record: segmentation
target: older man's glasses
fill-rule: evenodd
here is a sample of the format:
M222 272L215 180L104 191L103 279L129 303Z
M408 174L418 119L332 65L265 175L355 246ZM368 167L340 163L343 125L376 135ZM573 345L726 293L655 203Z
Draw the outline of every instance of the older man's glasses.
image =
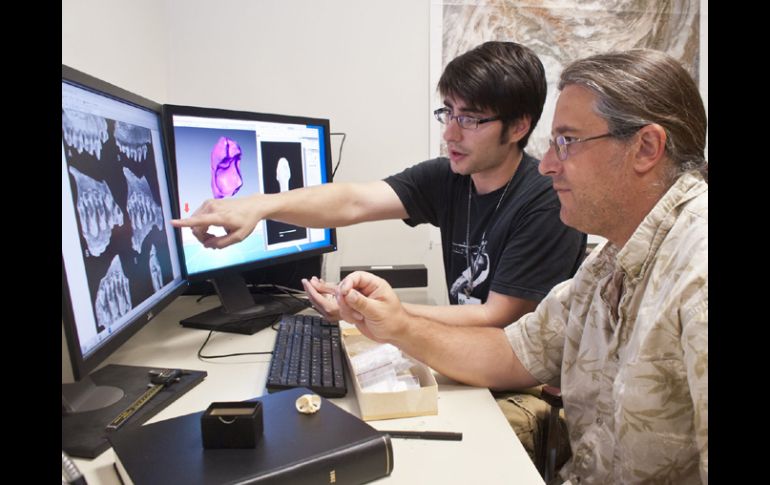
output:
M569 157L568 148L570 144L580 143L607 137L613 137L617 134L610 132L603 134L589 137L579 138L560 135L549 141L550 146L554 149L560 161L564 161Z
M441 123L445 125L449 124L453 118L462 129L468 129L472 130L478 128L478 125L500 119L500 117L496 116L484 118L478 118L470 116L460 115L454 116L450 108L444 107L435 110L433 113L437 120Z

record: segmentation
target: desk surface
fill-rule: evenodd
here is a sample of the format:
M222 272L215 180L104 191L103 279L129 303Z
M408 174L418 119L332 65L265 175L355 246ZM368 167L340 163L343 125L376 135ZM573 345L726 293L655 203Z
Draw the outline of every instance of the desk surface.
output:
M427 483L544 484L540 476L488 390L458 384L437 374L439 386L438 415L367 422L377 429L458 431L463 433L463 440L458 442L393 439L394 470L391 476L381 479L376 483ZM152 422L203 410L213 401L238 401L260 396L265 393L264 385L271 355L241 356L202 361L197 358L197 352L209 331L182 328L178 323L180 319L218 305L218 298L210 297L197 304L194 296L182 296L170 305L108 359L106 363L205 370L209 374L201 383L151 419ZM203 352L208 355L272 350L275 332L269 328L250 336L215 332ZM92 460L74 459L89 485L110 484L120 485L120 481L113 468L114 454L111 448ZM349 385L348 396L331 401L360 417L354 389Z

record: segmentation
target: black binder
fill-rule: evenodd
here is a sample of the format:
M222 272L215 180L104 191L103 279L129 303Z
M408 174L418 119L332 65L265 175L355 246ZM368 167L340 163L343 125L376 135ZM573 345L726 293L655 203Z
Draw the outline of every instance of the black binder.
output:
M109 438L116 456L116 467L125 483L144 484L171 483L200 484L249 483L272 484L276 483L309 484L329 483L344 485L364 483L391 474L393 467L393 453L389 436L378 431L358 418L323 398L320 410L314 414L301 414L296 410L295 402L298 397L311 391L304 388L296 388L263 396L257 399L262 402L264 431L255 448L227 449L203 449L201 434L201 417L203 411L174 418L117 433Z

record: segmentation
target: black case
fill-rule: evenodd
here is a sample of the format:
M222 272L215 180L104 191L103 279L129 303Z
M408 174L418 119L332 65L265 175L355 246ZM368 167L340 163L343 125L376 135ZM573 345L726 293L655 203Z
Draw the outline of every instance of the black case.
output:
M201 417L201 430L203 447L208 449L223 448L254 448L262 435L263 427L262 402L256 402L215 402L210 405Z

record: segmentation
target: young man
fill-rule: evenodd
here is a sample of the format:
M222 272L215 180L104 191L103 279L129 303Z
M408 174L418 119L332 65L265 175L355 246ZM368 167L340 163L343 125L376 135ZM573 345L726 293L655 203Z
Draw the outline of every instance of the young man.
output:
M547 91L543 66L532 50L512 42L488 42L450 61L437 84L445 105L433 113L446 127L444 134L449 157L426 161L380 181L365 183L335 183L284 192L206 201L189 219L172 221L176 227L192 227L193 233L206 247L219 248L241 241L250 234L261 219L271 219L307 227L339 227L367 221L402 218L408 224L430 223L440 228L450 306L407 305L410 311L450 325L501 327L533 309L554 285L573 275L585 252L585 236L559 221L559 202L547 178L537 173L537 161L523 151L540 116ZM315 278L303 282L314 307L329 319L338 319L338 306L333 296L334 286ZM211 224L225 228L227 234L218 238L206 232ZM456 303L478 303L459 307Z
M569 483L708 483L708 202L707 167L704 157L707 122L704 107L694 81L676 61L662 53L645 49L588 57L567 67L561 76L559 98L552 127L553 139L539 170L550 177L561 202L561 218L568 225L609 239L586 259L572 280L557 285L534 311L503 329L454 327L408 314L386 282L367 273L354 273L341 282L337 294L341 315L375 340L392 343L443 374L466 383L494 388L521 388L544 382L561 387L573 457L561 471L561 478Z

